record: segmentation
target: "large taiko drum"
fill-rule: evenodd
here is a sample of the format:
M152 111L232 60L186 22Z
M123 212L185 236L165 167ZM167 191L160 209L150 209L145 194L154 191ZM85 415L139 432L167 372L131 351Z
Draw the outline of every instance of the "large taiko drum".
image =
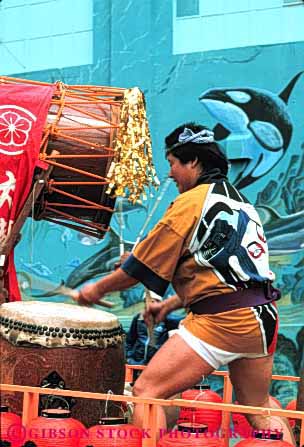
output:
M87 86L66 86L58 81L50 106L41 146L40 159L53 168L47 186L37 202L35 208L35 218L49 220L65 225L71 222L75 224L77 229L84 229L101 238L107 230L113 211L115 200L106 193L109 183L107 177L114 155L114 144L120 121L120 112L123 101L123 89L107 87Z
M38 386L104 393L111 391L115 394L123 394L125 371L124 367L123 330L116 316L107 312L91 308L68 304L32 301L4 303L0 308L0 334L1 368L0 383L30 386ZM95 425L104 413L104 402L88 399L76 399L74 406L68 399L62 399L59 395L57 400L50 396L45 396L40 402L43 408L52 407L71 408L73 417L79 420L88 426ZM22 406L22 397L20 393L12 393L4 391L1 396L1 403L10 407L13 412L21 414Z
M44 219L74 228L100 238L103 237L108 228L115 203L115 199L106 193L110 182L107 177L116 151L116 139L121 120L121 115L126 89L121 88L97 86L66 85L59 81L52 85L47 83L5 77L1 77L0 84L18 84L23 85L25 93L27 88L37 85L53 86L54 90L50 104L41 142L39 155L41 172L52 169L43 191L35 202L34 217L39 220Z

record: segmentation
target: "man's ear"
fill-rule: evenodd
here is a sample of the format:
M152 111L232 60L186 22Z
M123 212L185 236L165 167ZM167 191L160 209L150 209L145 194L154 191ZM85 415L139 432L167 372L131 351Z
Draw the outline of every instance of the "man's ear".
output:
M191 165L192 168L193 166L193 168L197 166L199 163L199 161L197 157L195 159L190 161Z

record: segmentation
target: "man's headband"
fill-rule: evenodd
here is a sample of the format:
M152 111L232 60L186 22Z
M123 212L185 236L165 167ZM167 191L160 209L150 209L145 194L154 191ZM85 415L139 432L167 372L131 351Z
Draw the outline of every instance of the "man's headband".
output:
M191 129L185 128L184 127L184 131L180 134L179 133L178 142L171 146L172 147L167 148L167 152L170 151L175 148L191 142L192 143L203 144L212 143L215 141L214 138L214 132L210 131L211 130L204 129L198 132L199 133L194 133Z

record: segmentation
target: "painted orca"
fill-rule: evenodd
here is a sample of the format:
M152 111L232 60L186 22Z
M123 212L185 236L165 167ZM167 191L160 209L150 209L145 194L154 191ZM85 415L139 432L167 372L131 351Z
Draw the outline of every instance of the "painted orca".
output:
M288 100L297 81L304 71L301 71L292 79L284 90L278 95L264 89L242 88L231 88L208 89L200 95L199 99L209 112L218 122L214 129L216 141L226 141L236 139L243 140L241 154L237 158L231 154L227 154L233 165L234 159L246 161L245 169L233 180L233 184L240 189L248 186L267 173L281 160L289 145L292 135L293 128L291 118L287 106Z

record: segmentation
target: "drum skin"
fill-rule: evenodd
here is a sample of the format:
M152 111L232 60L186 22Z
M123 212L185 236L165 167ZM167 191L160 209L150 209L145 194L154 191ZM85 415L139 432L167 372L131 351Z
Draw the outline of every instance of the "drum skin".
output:
M106 393L110 390L115 394L123 394L125 375L125 362L123 344L111 342L103 347L94 346L80 347L75 346L47 347L36 344L15 345L1 335L0 340L1 363L0 374L0 383L29 386L41 386L42 381L51 373L55 371L65 381L65 389L102 393ZM76 398L76 403L71 410L73 418L78 419L88 427L98 423L100 416L104 416L104 401ZM1 404L9 406L12 412L21 415L23 398L22 393L17 393L1 391ZM3 306L9 306L14 303L10 303Z

